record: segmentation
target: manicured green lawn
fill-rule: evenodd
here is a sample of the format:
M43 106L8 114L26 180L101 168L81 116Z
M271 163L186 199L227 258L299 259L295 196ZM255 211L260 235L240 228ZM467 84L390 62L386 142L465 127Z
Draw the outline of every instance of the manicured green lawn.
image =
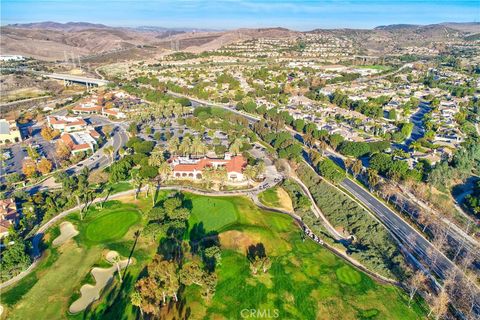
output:
M346 265L342 267L337 269L336 272L337 278L344 283L348 284L349 285L354 285L360 283L362 279L361 274L353 268L350 266Z
M302 241L300 230L289 216L260 210L248 199L241 197L206 197L186 194L186 199L191 201L192 214L189 223L190 227L202 222L206 231L218 231L222 252L222 262L217 268L218 281L214 298L208 301L202 299L200 287L194 285L187 287L181 296L183 312L176 317L176 307L171 312L172 317L184 318L186 312L190 313L189 319L240 319L242 309L266 310L272 314L277 311L280 319L422 319L426 313L417 302L408 308L406 294L396 287L379 284L327 250L310 240ZM158 244L141 235L133 256L136 261L129 269L122 286L115 282L92 307L88 313L71 316L67 315L66 310L82 284L89 280L88 273L94 265L102 264L102 251L114 250L127 257L134 245L133 232L142 227L142 220L136 205L112 201L107 202L104 209L90 209L82 222L75 213L67 218L76 224L80 232L75 240L55 250L48 249L51 259L47 258L32 276L23 280L5 296L9 309L9 319L136 319L138 309L132 307L129 296L136 280L156 251ZM262 243L272 261L270 272L255 276L251 274L246 254L248 245Z
M271 188L262 192L259 196L259 200L264 204L271 207L275 207L279 205L279 198L277 192L277 188Z
M391 69L391 67L390 66L378 65L366 65L362 66L357 66L358 68L373 69L380 70L382 71Z
M76 212L66 218L74 223L80 233L74 240L66 243L60 247L52 249L49 244L59 234L58 227L51 229L45 237L47 239L45 256L35 270L13 287L2 293L2 305L7 307L8 319L83 319L83 314L72 316L67 314L68 307L75 297L79 297L79 290L82 284L95 282L89 274L93 266L110 266L105 261L103 255L107 250L116 250L123 256L129 256L134 244L132 226L140 223L141 217L136 205L130 204L124 204L117 201L106 202L104 209L98 208L92 208L88 210L83 221L79 220L79 216ZM146 239L140 238L136 245L133 257L138 264L133 264L128 271L128 275L134 277L138 276L146 262L150 261L156 249L156 244L152 244Z
M188 287L186 293L187 305L192 311L192 319L239 319L241 310L246 309L270 310L270 315L277 310L282 319L421 319L426 314L419 304L408 307L406 294L401 290L393 286L379 284L327 250L308 240L303 242L298 228L288 216L263 211L251 206L251 202L243 198L232 198L238 213L238 220L226 228L219 235L222 247L222 262L217 271L219 279L216 289L216 294L211 302L206 302L200 295L198 288L194 286ZM245 252L248 245L262 243L272 260L271 270L266 274L252 277ZM199 221L196 215L195 222Z
M84 220L81 221L78 214L72 214L66 218L77 225L80 235L76 238L81 244L89 246L103 244L120 240L129 230L133 226L140 223L142 219L137 205L119 202L114 200L106 202L103 208L99 206L89 208L85 214Z
M113 194L129 190L133 188L133 186L128 182L120 182L111 185L112 190L111 194Z
M79 285L81 280L90 272L92 266L97 260L101 259L101 250L98 248L91 248L87 249L79 247L74 243L69 243L64 249L56 261L36 275L38 279L22 297L8 317L10 319L16 319L20 320L31 319L66 319L65 310L67 310L69 305L69 299Z
M236 221L238 217L238 214L234 204L227 198L211 197L205 197L193 195L188 195L187 199L191 200L192 206L191 218L189 222L190 228L199 223L203 223L204 230L208 232L214 230L221 230Z
M121 209L117 209L101 216L101 217L95 219L89 223L85 230L86 234L85 235L88 240L92 242L102 243L120 239L128 230L132 225L139 221L140 218L138 212L135 210Z

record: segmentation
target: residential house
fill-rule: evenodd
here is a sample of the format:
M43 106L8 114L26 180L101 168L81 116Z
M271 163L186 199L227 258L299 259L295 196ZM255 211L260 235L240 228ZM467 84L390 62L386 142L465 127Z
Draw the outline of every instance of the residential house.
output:
M14 199L11 198L7 199L1 199L0 202L0 239L8 235L8 231L11 226L15 226L18 222L20 216Z

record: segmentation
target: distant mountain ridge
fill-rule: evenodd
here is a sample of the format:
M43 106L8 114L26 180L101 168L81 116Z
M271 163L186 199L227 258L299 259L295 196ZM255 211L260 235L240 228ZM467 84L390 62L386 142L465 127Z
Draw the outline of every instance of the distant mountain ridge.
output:
M224 31L187 28L169 28L153 26L125 27L114 27L101 24L85 22L73 22L61 23L48 21L22 24L13 24L0 27L1 34L0 46L2 54L18 54L46 60L64 60L66 55L85 56L93 56L110 52L113 56L118 52L146 46L150 47L151 53L178 46L177 49L193 52L200 52L217 49L223 46L240 41L263 38L297 38L305 34L312 33L326 34L350 39L356 46L371 54L379 54L388 53L396 47L409 46L428 46L434 42L450 41L455 39L462 40L475 40L480 28L480 23L454 23L450 22L428 25L397 24L377 27L372 29L317 29L306 32L295 31L280 27L264 28L244 28Z
M389 25L379 26L375 27L374 30L390 30L407 29L413 29L421 27L421 25L409 24L391 24L393 25Z
M4 26L7 27L21 28L32 29L40 29L63 30L70 30L74 29L76 30L96 28L114 28L102 24L98 24L86 22L72 22L62 23L50 21L46 21L44 22L39 22L19 24L11 24Z

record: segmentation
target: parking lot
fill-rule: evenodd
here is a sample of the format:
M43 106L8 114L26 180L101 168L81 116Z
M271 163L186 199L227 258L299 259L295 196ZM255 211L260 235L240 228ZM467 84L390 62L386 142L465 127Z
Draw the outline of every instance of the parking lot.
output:
M27 138L20 143L15 144L2 148L2 153L8 156L3 166L0 170L0 176L13 173L22 173L22 165L24 161L28 156L27 148L30 146L38 153L40 157L44 157L51 161L57 167L57 160L55 156L55 143L47 141L40 135L41 127L35 125L22 128L22 135Z

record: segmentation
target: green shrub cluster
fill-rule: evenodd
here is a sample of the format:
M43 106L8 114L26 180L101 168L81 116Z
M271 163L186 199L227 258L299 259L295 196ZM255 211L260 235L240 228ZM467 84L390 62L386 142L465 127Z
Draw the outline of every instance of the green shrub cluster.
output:
M324 181L314 173L312 169L301 163L297 172L299 176L309 189L317 204L330 222L336 227L341 227L348 233L354 236L355 240L348 246L348 253L371 270L383 275L400 279L404 277L406 266L403 257L399 251L392 237L383 226L372 217L358 204L336 189Z

